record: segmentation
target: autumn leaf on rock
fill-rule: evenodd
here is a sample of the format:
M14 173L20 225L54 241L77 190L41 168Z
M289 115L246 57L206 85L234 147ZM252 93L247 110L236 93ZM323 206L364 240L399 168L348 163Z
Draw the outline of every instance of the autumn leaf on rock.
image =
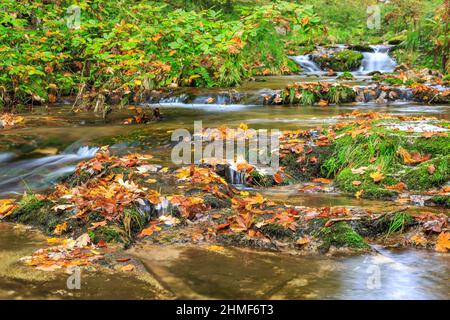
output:
M426 246L428 242L426 238L421 235L415 235L411 237L410 240L414 245L419 246Z
M120 268L121 271L130 272L134 270L135 268L136 267L132 264L127 264L129 265L126 265Z
M60 236L63 232L67 231L68 227L68 223L66 222L65 222L61 224L58 224L55 228L53 232L53 234Z
M303 238L299 238L296 242L296 244L302 246L300 245L304 245L310 242L310 239L307 237L301 237Z

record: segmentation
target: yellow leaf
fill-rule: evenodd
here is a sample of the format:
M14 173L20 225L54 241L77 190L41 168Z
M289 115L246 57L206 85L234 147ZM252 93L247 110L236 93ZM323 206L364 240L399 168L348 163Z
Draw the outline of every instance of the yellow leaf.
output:
M436 243L435 250L439 252L448 252L450 249L450 232L441 232L438 237Z
M383 174L381 173L383 172L377 171L372 173L371 172L370 176L376 184L377 183L381 181L385 178Z
M224 247L216 245L209 245L211 246L207 246L206 249L212 251L223 251L224 249Z
M0 218L3 218L9 216L17 207L17 206L12 199L1 199L0 202Z
M61 235L63 232L67 231L68 225L68 224L69 223L65 222L61 224L59 224L57 225L54 230L53 234L57 235Z
M357 191L355 194L355 197L358 199L360 199L363 194L363 190L359 190L361 191Z
M418 246L426 246L427 242L428 242L426 238L421 235L415 235L411 237L410 240L412 243Z
M244 123L240 123L239 128L245 131L248 130L248 125Z

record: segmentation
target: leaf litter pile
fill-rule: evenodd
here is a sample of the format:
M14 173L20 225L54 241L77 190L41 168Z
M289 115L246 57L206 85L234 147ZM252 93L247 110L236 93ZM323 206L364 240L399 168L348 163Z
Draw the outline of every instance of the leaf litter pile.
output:
M282 132L281 140L281 169L275 173L264 175L260 169L243 161L234 167L245 176L246 183L253 189L243 191L228 183L224 174L224 165L207 161L203 164L171 169L152 163L152 156L147 154L112 155L107 147L101 147L93 159L78 164L76 172L57 185L46 195L26 195L18 202L8 199L0 201L0 215L1 219L33 225L53 236L48 239L51 246L22 259L25 264L48 271L78 266L85 267L94 266L120 244L127 247L136 242L145 241L163 245L178 243L208 244L209 246L232 245L302 253L313 253L370 251L369 243L430 248L443 253L450 250L450 236L447 211L423 207L423 210L410 210L409 203L413 197L439 198L445 207L449 192L447 167L448 155L442 146L448 146L448 122L422 118L401 118L372 113L363 115L355 112L342 117L342 122L324 129ZM338 190L352 194L356 197L389 197L394 201L394 210L381 212L355 207L309 207L288 205L267 199L257 189L282 184L298 189L299 197L308 192L326 192ZM410 130L385 129L399 121L418 121L432 123L443 131L414 133ZM436 148L423 149L423 141L436 143ZM132 271L134 266L129 264L122 267L123 271ZM419 188L423 178L424 188Z

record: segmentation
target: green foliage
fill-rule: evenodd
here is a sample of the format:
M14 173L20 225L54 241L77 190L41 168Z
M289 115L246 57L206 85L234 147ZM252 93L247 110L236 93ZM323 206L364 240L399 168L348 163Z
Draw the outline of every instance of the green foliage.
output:
M0 6L0 52L2 56L0 63L0 100L2 105L26 104L47 101L54 102L58 96L75 94L83 84L91 91L107 93L115 91L125 95L159 87L179 85L184 86L236 86L257 67L275 74L285 73L296 67L288 62L281 39L295 38L300 33L304 35L320 27L320 19L315 17L310 7L282 1L260 6L241 4L232 7L236 15L224 14L220 6L199 6L194 6L195 11L188 11L163 2L151 1L114 1L86 0L78 2L81 12L80 28L68 28L66 11L73 1L58 1L4 0ZM227 6L228 1L208 1L213 2Z
M392 234L398 232L402 233L406 226L411 223L413 222L413 218L408 214L404 212L399 212L394 215L389 224L388 231L387 229L386 237L388 237Z

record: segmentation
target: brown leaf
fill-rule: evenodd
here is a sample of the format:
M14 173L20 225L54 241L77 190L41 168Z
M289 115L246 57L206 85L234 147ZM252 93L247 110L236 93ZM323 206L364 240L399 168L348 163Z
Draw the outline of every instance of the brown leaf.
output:
M385 185L385 188L390 190L394 190L402 192L406 187L406 185L402 182L400 182L394 185L388 186Z
M282 183L283 182L283 178L282 175L278 172L276 173L275 173L273 177L275 182L278 184Z
M352 180L352 184L356 186L358 186L362 184L362 182L358 180L354 180L353 182Z
M434 174L434 173L436 170L435 166L432 164L428 166L427 169L427 170L430 175Z

